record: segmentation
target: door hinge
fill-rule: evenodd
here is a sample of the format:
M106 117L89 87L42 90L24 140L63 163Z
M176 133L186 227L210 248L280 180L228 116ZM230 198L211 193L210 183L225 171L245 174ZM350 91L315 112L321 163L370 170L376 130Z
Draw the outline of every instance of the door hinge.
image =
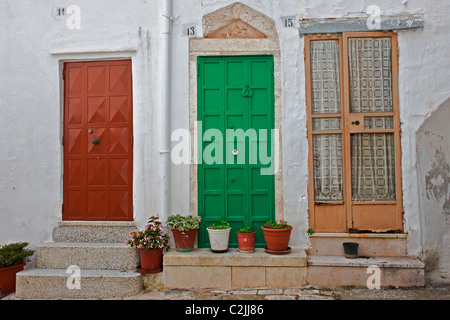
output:
M66 74L65 70L63 70L62 75L62 80L64 81L66 77L66 75L64 74Z
M64 204L62 204L62 212L64 215Z

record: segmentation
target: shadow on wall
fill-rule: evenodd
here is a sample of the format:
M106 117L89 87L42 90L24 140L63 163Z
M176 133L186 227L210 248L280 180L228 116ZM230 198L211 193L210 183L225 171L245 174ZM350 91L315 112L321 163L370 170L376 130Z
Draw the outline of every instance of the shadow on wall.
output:
M434 282L439 282L450 283L450 132L449 128L450 110L450 97L442 104L433 113L424 123L417 133L417 163L419 187L419 191L422 227L422 243L426 261L430 272L435 275L430 280Z

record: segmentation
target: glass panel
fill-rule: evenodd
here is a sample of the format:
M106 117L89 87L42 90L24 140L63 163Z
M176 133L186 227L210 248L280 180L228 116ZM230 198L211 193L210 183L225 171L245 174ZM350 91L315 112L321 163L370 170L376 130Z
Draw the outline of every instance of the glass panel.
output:
M393 112L392 73L392 51L390 38L353 38L349 40L349 73L350 95L350 112L355 113Z
M318 119L313 119L313 131L320 131L337 130L341 130L341 118L316 118Z
M396 201L395 182L395 155L394 134L389 133L387 134L351 134L351 158L352 190L352 197L353 201Z
M377 129L394 129L394 118L392 117L365 117L365 128L366 130Z
M342 143L342 136L340 135L314 135L313 139L314 165L315 201L343 201L343 178Z
M340 84L340 59L339 42L336 40L328 40L324 41L311 41L311 70L312 92L312 110L313 114L337 114L341 113Z

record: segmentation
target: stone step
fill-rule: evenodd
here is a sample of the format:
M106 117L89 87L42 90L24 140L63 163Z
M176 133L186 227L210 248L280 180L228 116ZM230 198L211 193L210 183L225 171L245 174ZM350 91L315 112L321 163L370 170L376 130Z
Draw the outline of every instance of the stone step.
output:
M350 234L344 233L340 234L332 233L318 233L310 236L311 243L311 247L308 251L308 255L313 256L344 256L343 242L359 243L359 256L364 257L403 257L407 256L407 248L406 244L407 236L406 234Z
M424 263L415 258L409 257L386 257L364 258L350 259L340 256L309 256L308 261L308 270L307 281L309 285L321 287L340 286L363 287L367 287L367 281L374 273L368 267L376 266L380 268L380 283L381 287L421 287L425 285L424 274Z
M75 273L69 273L65 270L57 269L31 269L17 273L16 296L19 299L108 299L129 297L137 295L142 292L143 284L141 274L133 271L129 271L125 272L109 270L81 270L79 283L81 288L69 289L68 284L74 284L73 277Z
M36 245L36 267L43 269L64 269L74 265L82 269L115 270L134 270L140 263L139 255L137 250L124 244L116 243L73 243L56 242L52 243L44 243Z
M71 222L65 221L59 223L58 226L53 229L52 239L56 242L69 242L86 243L90 242L101 243L125 243L129 238L130 233L138 229L134 222Z
M230 249L227 253L219 254L213 253L208 249L199 249L186 253L182 253L172 250L164 255L164 267L165 289L216 289L220 290L233 289L246 289L266 287L271 288L288 288L301 286L305 284L307 259L304 249L297 249L293 248L291 253L286 255L273 255L265 253L264 249L256 249L255 253L249 254L240 253L237 249Z

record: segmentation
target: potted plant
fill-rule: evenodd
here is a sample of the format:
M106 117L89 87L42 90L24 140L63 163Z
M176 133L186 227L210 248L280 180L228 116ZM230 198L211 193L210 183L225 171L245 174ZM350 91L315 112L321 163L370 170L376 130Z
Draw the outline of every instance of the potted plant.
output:
M209 235L211 251L215 253L224 253L228 251L229 239L231 228L229 223L223 220L222 219L218 225L214 224L210 225L207 229Z
M179 214L168 217L167 225L171 230L173 234L176 246L176 250L180 252L188 252L193 250L195 243L195 241L201 220L201 217L196 217L190 216L184 217Z
M358 254L359 244L357 243L343 243L344 252L344 256L349 259L354 259L358 258Z
M277 220L267 222L262 227L263 232L266 243L266 252L272 254L285 254L290 253L289 243L290 239L291 232L293 227L289 225L286 221L282 220L276 221Z
M244 227L237 232L238 246L239 252L244 253L251 253L255 252L255 244L256 232L254 232L249 228L251 227Z
M152 216L149 220L148 224L145 228L145 230L132 232L128 241L127 244L139 250L140 255L141 265L137 267L138 272L143 273L157 273L162 272L163 251L166 249L170 250L169 241L169 235L161 230L161 223L158 216Z
M23 270L29 257L34 254L34 250L25 249L30 244L26 242L22 242L20 243L16 243L5 245L0 247L0 284L1 294L7 294L15 292L16 284L16 274Z

